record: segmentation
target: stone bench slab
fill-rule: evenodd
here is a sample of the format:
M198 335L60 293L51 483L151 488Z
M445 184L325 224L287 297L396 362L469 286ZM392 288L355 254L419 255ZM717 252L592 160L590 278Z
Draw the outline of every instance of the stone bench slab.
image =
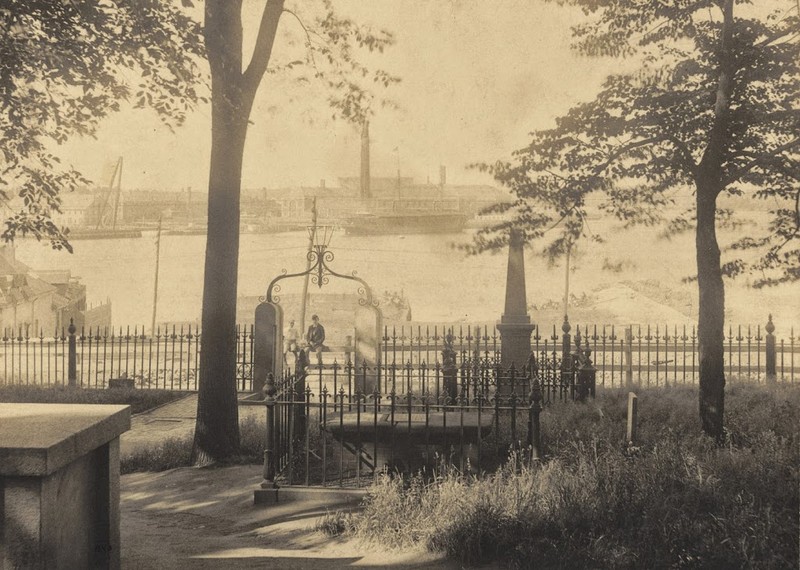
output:
M40 404L0 403L0 476L29 476L42 477L53 473L77 458L115 439L130 428L130 407L117 405Z

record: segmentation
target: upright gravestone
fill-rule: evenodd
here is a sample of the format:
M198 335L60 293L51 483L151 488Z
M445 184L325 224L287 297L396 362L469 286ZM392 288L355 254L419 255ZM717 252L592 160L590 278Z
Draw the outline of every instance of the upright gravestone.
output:
M358 388L368 394L380 389L377 384L380 349L380 343L382 324L382 314L378 308L370 305L358 307L355 312L355 338L354 363Z
M266 382L267 374L272 373L275 378L279 378L283 363L283 310L278 304L263 302L256 307L255 314L255 327L253 344L253 392L262 392Z
M531 334L535 326L531 322L527 310L527 306L524 261L524 245L522 236L518 230L511 230L509 238L509 248L506 285L505 308L497 327L501 338L501 364L505 369L514 364L517 370L522 370L531 353ZM511 390L510 384L505 383L498 386L498 392L503 395L509 395Z

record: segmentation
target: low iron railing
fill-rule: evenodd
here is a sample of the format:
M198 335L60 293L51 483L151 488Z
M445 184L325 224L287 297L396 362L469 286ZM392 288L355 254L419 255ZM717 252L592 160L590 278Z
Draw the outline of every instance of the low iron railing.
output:
M426 390L416 391L410 386L404 391L383 392L377 383L367 392L355 376L347 376L354 383L324 384L317 392L310 386L319 379L308 375L303 362L293 374L287 371L277 379L269 378L266 389L267 439L265 447L264 486L297 485L366 486L378 473L386 471L409 473L427 469L431 472L441 465L452 465L464 472L478 472L498 467L512 450L537 458L542 452L539 431L539 415L542 405L594 397L595 370L585 349L578 348L567 360L553 359L548 355L532 356L523 368L503 368L496 364L478 363L469 378L458 375L455 367L444 366L438 385L430 384Z

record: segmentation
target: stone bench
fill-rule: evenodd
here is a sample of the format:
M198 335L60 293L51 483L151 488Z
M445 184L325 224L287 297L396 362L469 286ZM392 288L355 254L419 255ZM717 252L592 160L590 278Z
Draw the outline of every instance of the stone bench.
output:
M130 407L114 405L29 404L0 404L0 570L19 569L120 568L119 502L119 435L130 428Z

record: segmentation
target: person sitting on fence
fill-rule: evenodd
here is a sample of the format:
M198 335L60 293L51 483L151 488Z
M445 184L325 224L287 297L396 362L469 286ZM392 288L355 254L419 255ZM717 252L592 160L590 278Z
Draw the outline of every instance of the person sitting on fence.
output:
M318 315L312 315L312 323L307 332L306 336L306 340L308 344L308 352L312 351L316 352L318 365L322 365L322 358L321 354L324 349L325 331L324 327L320 324Z

